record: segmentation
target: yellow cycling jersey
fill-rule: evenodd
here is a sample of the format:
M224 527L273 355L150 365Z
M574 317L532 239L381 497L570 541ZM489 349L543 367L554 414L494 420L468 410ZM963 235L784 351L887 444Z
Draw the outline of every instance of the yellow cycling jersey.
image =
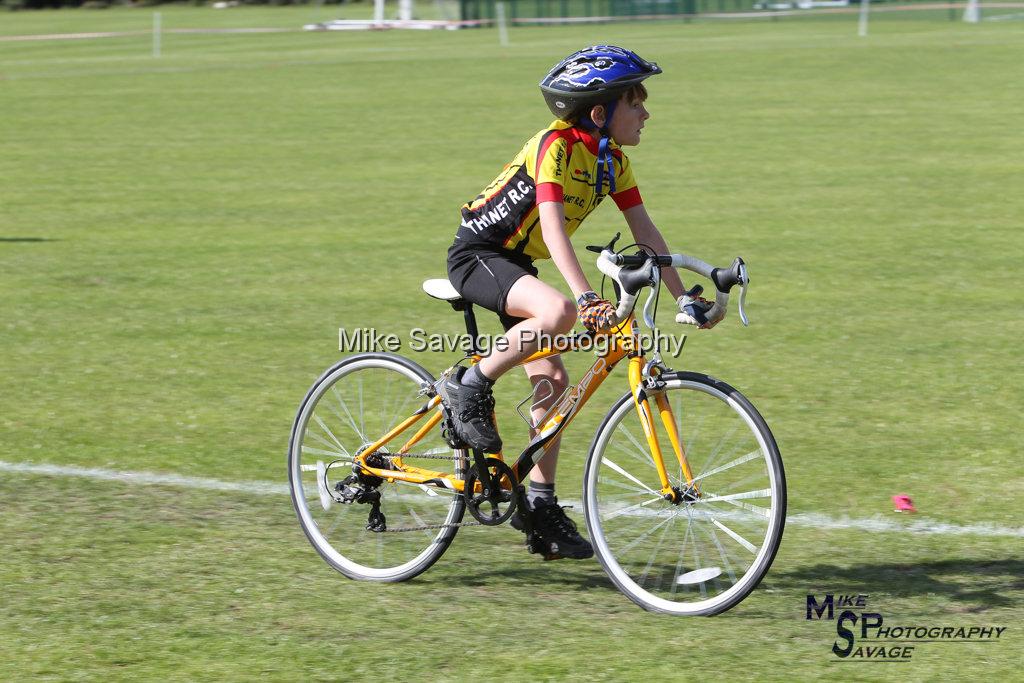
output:
M547 128L534 135L494 181L475 198L461 207L462 220L456 236L455 246L506 250L535 259L551 258L541 233L538 204L548 201L560 201L564 207L567 234L571 236L606 196L609 185L606 179L599 190L596 185L599 139L590 133L557 119ZM615 171L615 192L610 195L621 211L643 203L629 161L613 141L610 145Z

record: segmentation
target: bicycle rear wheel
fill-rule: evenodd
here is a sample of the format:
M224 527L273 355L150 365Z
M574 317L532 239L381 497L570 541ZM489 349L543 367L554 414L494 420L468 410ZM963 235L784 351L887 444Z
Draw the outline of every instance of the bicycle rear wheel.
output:
M632 600L648 610L681 615L710 615L720 613L739 603L754 589L770 567L782 538L786 507L785 477L779 451L767 424L745 397L727 384L695 372L666 373L664 394L671 406L682 445L700 494L676 504L661 497L661 486L631 395L627 393L613 406L595 436L584 474L584 511L595 552L612 581ZM665 436L659 418L655 418L671 485L685 491L688 484Z
M300 406L292 428L288 459L291 496L303 530L315 549L332 567L353 580L396 581L408 580L430 567L451 544L464 513L464 499L457 491L357 475L353 467L353 458L428 401L418 394L424 382L433 383L431 375L415 362L390 353L366 353L349 357L327 370L312 387ZM466 452L453 449L443 441L439 427L432 430L403 457L403 464L448 472L462 479L466 473ZM384 530L371 531L367 528L373 506L367 499L375 497L378 491ZM339 484L351 479L349 491L368 491L365 501L340 502ZM395 451L429 418L429 414L388 445ZM394 468L386 448L373 457L373 467Z

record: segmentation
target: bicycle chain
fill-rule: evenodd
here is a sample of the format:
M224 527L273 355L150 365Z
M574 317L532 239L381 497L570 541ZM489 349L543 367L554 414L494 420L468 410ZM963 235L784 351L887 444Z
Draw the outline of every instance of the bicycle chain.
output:
M434 459L451 461L455 459L455 456L449 455L416 454L407 453L403 454L399 453L394 454L386 453L379 453L377 454L388 459L401 458Z
M428 530L450 528L458 528L462 527L481 526L481 522L459 522L461 523L448 524L426 525L415 527L406 527L394 529L390 528L385 529L385 533L391 533L419 531Z
M425 525L413 527L388 528L384 531L387 533L398 533L451 528L455 528L477 526L482 526L481 522L460 522L462 523ZM450 455L414 454L407 453L403 454L394 454L380 453L378 454L390 460L397 458L416 458L446 460L450 461L455 458Z

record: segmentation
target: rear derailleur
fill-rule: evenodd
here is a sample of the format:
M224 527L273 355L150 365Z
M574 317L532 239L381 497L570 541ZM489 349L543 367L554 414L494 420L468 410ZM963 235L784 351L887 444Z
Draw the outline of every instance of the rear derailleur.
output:
M387 530L385 516L381 510L381 493L377 487L383 482L381 478L357 471L339 482L334 487L338 495L337 500L343 504L350 504L355 503L371 505L365 529L379 533ZM366 463L372 467L379 469L391 469L390 463L386 457L376 454L372 454L366 457ZM354 470L359 466L355 465Z

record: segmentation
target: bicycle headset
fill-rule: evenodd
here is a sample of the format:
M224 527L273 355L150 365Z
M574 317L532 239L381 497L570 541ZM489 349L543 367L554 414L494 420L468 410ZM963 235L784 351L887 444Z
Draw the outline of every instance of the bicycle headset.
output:
M551 112L561 120L574 123L588 130L597 130L600 135L596 176L598 193L603 189L604 176L607 172L610 192L616 192L613 159L609 149L610 134L608 128L619 98L631 88L651 76L662 73L662 69L652 62L648 62L632 51L611 45L595 45L580 50L570 55L553 67L540 83L544 98ZM599 128L590 118L590 108L603 104L606 110L605 125Z

